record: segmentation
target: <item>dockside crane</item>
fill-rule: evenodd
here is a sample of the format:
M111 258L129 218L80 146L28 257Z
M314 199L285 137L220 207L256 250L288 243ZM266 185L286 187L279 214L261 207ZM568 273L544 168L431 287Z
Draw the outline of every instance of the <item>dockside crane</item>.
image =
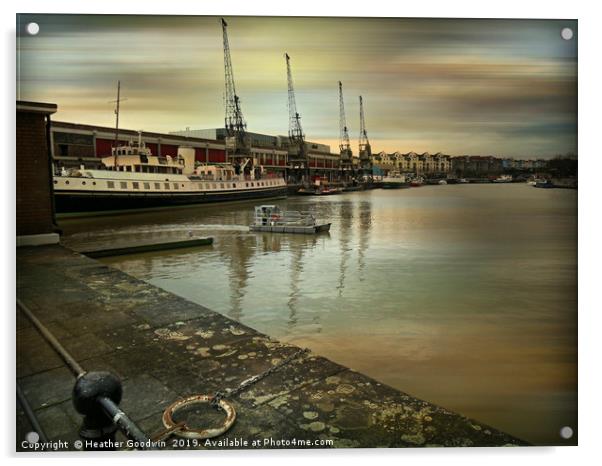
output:
M236 92L229 42L227 30L228 25L223 18L221 20L223 35L224 66L225 72L225 92L224 96L225 112L226 148L228 151L228 155L232 160L234 166L239 168L242 163L247 161L240 160L251 156L250 138L245 130L247 126L242 111L239 97Z
M342 82L338 81L339 89L340 131L339 144L341 160L341 169L343 172L343 176L350 173L353 167L353 156L350 144L349 133L346 121Z
M372 173L372 169L371 148L367 134L362 96L359 96L360 112L360 124L359 147L360 168L364 177L371 177Z
M287 70L288 98L289 122L289 130L288 134L289 138L288 152L289 168L295 178L299 181L305 176L305 182L309 181L309 169L308 156L306 148L305 139L300 120L301 118L297 110L290 60L288 53L285 53L285 57Z

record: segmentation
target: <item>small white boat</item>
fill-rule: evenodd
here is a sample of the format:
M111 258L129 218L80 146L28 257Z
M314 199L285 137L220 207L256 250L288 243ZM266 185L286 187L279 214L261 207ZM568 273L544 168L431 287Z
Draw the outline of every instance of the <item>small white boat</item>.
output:
M502 175L492 181L495 183L510 183L513 181L513 177L510 175Z
M446 185L448 184L447 181L442 179L443 180L439 180L438 183L440 185Z
M251 231L282 233L314 234L322 232L328 232L332 223L318 224L313 214L309 212L291 211L282 211L278 206L272 205L255 206L254 214L254 222L249 227Z
M393 171L386 176L382 178L381 188L386 189L395 189L408 188L409 184L406 179L405 175L398 172Z
M413 178L410 182L410 186L413 187L419 187L424 185L425 181L423 177L421 176L420 176Z
M532 178L527 181L527 184L531 186L535 186L539 183L544 183L548 180L541 178Z

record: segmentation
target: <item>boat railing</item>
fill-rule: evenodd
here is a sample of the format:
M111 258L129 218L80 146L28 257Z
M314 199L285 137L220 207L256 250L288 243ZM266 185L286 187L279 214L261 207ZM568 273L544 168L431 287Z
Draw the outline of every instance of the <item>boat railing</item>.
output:
M279 213L263 214L257 214L255 217L255 224L258 225L281 226L310 226L316 224L316 219L312 212L298 211L284 211Z

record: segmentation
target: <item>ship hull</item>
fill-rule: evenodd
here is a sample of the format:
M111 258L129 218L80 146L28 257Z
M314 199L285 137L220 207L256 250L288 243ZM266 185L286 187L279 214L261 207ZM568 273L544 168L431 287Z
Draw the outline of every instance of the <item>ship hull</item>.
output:
M213 192L176 193L149 193L86 191L55 191L55 209L58 214L80 214L154 209L201 204L283 197L287 196L287 186L283 185L262 189L240 190Z
M409 188L410 186L408 183L404 182L383 182L381 187L383 188L381 189L398 189Z

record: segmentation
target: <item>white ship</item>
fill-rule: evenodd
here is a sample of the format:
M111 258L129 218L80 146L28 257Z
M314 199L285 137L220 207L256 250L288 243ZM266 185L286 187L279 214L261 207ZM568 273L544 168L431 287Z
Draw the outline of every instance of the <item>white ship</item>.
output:
M261 166L245 172L249 159L236 168L232 164L195 165L194 149L180 148L177 157L155 157L140 139L136 142L114 148L111 155L101 159L103 169L88 169L83 166L77 169L56 168L53 180L56 213L90 213L110 212L133 209L149 209L173 206L251 199L285 197L287 192L286 181L280 176L264 174Z
M395 189L406 188L410 186L406 179L405 175L398 172L390 172L387 176L383 177L381 185L383 189Z

